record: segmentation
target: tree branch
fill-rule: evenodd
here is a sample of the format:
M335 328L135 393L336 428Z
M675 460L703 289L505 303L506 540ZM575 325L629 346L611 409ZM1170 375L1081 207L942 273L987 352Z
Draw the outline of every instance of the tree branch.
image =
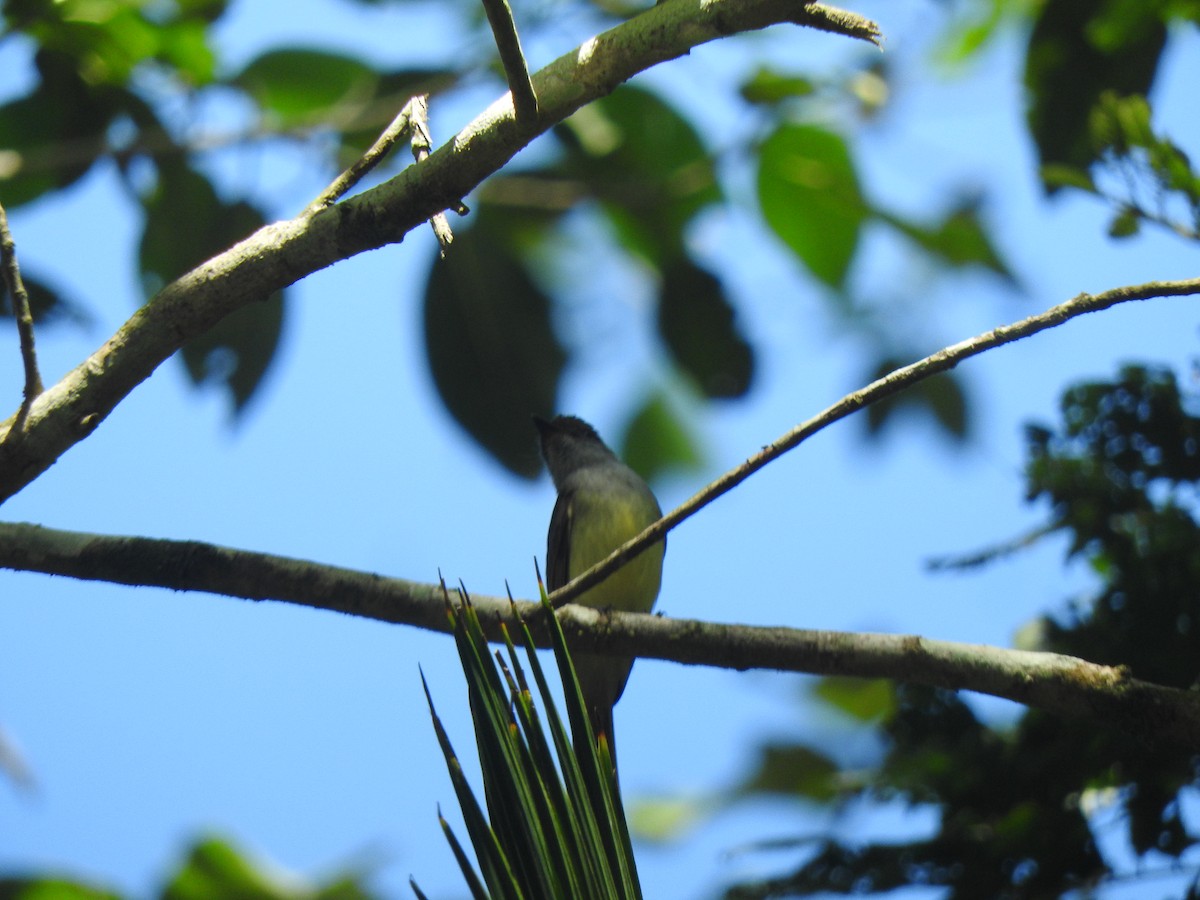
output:
M672 0L593 38L539 71L532 79L541 112L535 127L517 127L511 93L506 93L438 151L384 183L317 213L269 225L168 285L138 311L101 347L31 404L22 431L14 430L15 416L0 424L0 502L15 494L53 464L62 453L89 435L120 401L188 340L200 335L230 313L339 260L401 240L411 230L443 210L451 208L539 134L645 69L687 53L695 46L736 33L792 22L878 43L880 30L867 19L804 0Z
M22 401L14 423L13 430L22 430L33 402L42 391L43 387L37 363L32 315L27 292L22 279L16 253L15 242L10 231L4 206L0 205L0 274L11 298L13 313L17 326L25 379ZM8 436L0 433L0 444Z
M483 5L494 37L513 100L517 122L523 126L535 127L538 115L538 101L530 77L514 19L507 0L482 0Z
M1112 727L1132 728L1159 741L1200 747L1200 695L1133 679L1125 669L1099 665L1068 656L934 640L915 636L851 633L713 623L632 613L604 612L573 605L558 612L568 638L580 649L740 670L759 669L859 677L878 677L994 695L1061 715L1093 717ZM449 630L441 587L308 562L195 542L98 535L48 529L34 525L0 523L0 567L100 581L207 592L253 600L275 600L442 632ZM540 642L540 605L473 594L472 600L489 635L498 638L500 622L512 624L517 613L527 618Z
M793 429L702 490L595 565L553 593L550 598L556 608L570 601L611 574L679 524L765 466L829 425L864 407L889 397L931 376L953 368L963 361L990 349L1028 337L1059 325L1077 316L1106 309L1121 303L1154 298L1200 294L1200 278L1181 281L1156 282L1117 288L1094 295L1083 293L1044 312L947 347L919 361L897 370L842 399Z
M309 205L304 214L312 215L334 204L356 185L388 155L396 142L415 129L413 123L415 111L419 108L422 112L426 112L427 94L409 100L366 152L342 173Z

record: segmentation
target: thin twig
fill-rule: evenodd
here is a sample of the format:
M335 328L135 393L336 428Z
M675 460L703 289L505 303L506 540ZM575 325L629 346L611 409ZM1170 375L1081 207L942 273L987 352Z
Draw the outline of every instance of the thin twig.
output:
M932 572L959 571L980 567L1013 555L1032 546L1041 539L1061 529L1064 525L1060 520L1038 526L1030 531L1003 542L961 555L947 555L929 558L926 562L926 569Z
M428 96L414 97L412 115L412 134L411 145L414 158L418 164L424 161L430 154L432 147L432 140L428 127ZM438 212L428 220L439 244L439 254L444 257L454 238L445 212ZM455 210L461 215L467 212L465 205L460 201Z
M23 430L25 421L34 400L44 390L37 363L33 323L29 300L20 272L14 240L11 234L5 209L0 204L0 265L2 269L4 282L12 301L13 312L17 325L25 378L23 399L13 427L14 433Z
M421 103L423 109L427 96L423 95L409 100L367 151L329 185L309 206L305 212L310 215L320 211L335 203L357 184L385 158L397 142L413 129L412 122L415 104Z
M494 36L509 87L512 94L516 120L519 125L537 126L539 105L531 80L510 6L507 0L481 0Z
M889 397L935 374L951 369L961 362L992 348L1034 335L1083 314L1102 310L1124 302L1161 297L1200 294L1199 278L1181 281L1157 282L1113 289L1096 295L1081 294L1044 312L953 345L900 369L843 398L814 417L802 423L709 485L588 570L551 594L550 600L556 608L566 604L622 566L679 524L768 464L786 453L820 430L860 409Z

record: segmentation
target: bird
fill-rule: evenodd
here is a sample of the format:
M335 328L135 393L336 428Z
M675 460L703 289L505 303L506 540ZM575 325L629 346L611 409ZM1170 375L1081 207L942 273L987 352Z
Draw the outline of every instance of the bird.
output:
M560 415L548 420L534 416L542 453L557 493L547 537L546 571L547 587L551 592L563 586L662 517L659 503L646 482L607 447L592 426L576 416ZM596 609L650 612L660 591L666 543L665 536L602 581L572 601ZM572 658L596 742L606 742L615 775L616 755L613 731L613 708L625 689L634 659L578 652Z

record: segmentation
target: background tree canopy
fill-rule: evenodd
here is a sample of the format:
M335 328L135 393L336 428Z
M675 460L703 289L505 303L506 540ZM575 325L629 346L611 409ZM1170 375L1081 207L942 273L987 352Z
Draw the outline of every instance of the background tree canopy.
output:
M1200 181L1188 158L1200 144L1194 109L1200 3L1172 0L913 2L855 6L882 24L887 50L789 26L733 37L651 70L552 129L472 194L444 260L428 232L326 269L225 319L134 392L95 434L5 505L5 518L80 530L200 539L424 580L461 578L471 590L533 594L529 557L541 553L552 496L540 475L529 415L561 409L585 415L656 485L665 508L850 389L945 345L1086 291L1195 274ZM1197 318L1190 300L1160 300L1095 315L935 378L806 445L673 533L661 606L666 613L720 621L911 633L1072 653L1178 688L1195 683L1197 427L1192 374ZM449 797L415 669L452 697L460 678L448 640L323 613L7 573L0 575L0 725L37 787L0 793L9 822L0 862L7 872L63 872L134 895L198 870L243 873L237 853L215 839L173 864L195 833L209 827L334 887L345 870L396 896L410 872L433 894L460 889L433 814ZM772 896L927 886L929 896L1057 896L1098 887L1103 896L1186 895L1195 876L1195 757L1152 740L976 697L888 683L788 679L641 662L621 705L623 789L645 799L635 817L647 896ZM476 2L139 3L19 0L5 5L0 54L0 185L31 294L47 383L78 363L163 285L267 222L296 215L418 93L429 93L435 147L503 90L492 39ZM609 0L540 0L514 9L533 69L644 6ZM973 578L925 569L927 559L985 550L1038 533L1021 554L993 554ZM22 376L15 337L0 364L16 408ZM400 148L368 184L392 175L409 162Z

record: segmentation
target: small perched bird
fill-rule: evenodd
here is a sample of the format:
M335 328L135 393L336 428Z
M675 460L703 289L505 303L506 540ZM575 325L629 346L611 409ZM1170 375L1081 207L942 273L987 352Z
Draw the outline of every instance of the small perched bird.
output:
M589 424L573 416L559 416L549 421L535 417L542 453L558 493L548 532L546 567L547 586L550 592L568 583L661 517L660 505L644 480L615 456ZM593 608L650 612L659 593L666 542L663 538L573 601ZM572 655L596 740L606 740L615 766L612 710L623 691L632 667L633 659L582 653Z

